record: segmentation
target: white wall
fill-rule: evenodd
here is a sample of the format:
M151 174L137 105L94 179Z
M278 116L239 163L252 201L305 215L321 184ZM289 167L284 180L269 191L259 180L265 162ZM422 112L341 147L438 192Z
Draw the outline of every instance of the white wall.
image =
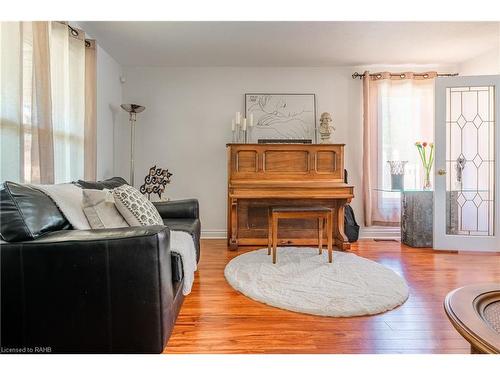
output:
M146 111L138 115L136 139L136 187L140 186L147 171L154 164L170 170L173 174L172 183L167 190L167 195L173 199L194 197L199 199L204 236L225 236L226 220L227 169L225 144L231 140L230 121L236 111L244 112L244 93L249 92L269 92L316 93L318 115L325 111L333 113L335 130L332 142L346 144L345 166L349 174L349 182L355 186L355 197L352 204L359 225L364 223L361 196L362 164L362 85L360 80L353 80L350 75L355 71L422 71L455 72L457 67L429 65L424 67L407 66L337 67L324 68L238 67L209 67L193 68L159 67L124 67L126 82L123 86L123 101L146 105ZM129 131L126 118L122 118L120 125L115 128L115 174L129 179ZM377 236L385 235L377 232Z
M489 75L500 74L500 43L499 46L485 52L480 55L468 60L461 62L458 67L461 76L474 75Z
M498 36L497 43L489 50L477 56L465 61L461 62L459 66L460 75L464 76L471 75L491 75L500 74L500 23L498 23Z
M244 93L250 92L316 93L318 114L325 111L333 113L335 131L333 135L333 142L346 144L346 167L349 172L349 182L355 185L355 195L361 196L361 170L362 166L361 137L361 83L351 78L352 68L171 68L135 67L125 69L126 81L123 94L124 101L146 105L146 111L138 115L136 139L136 186L139 186L149 167L156 164L173 172L172 184L167 188L167 195L173 199L193 197L199 199L203 231L205 235L225 235L227 180L226 153L225 144L231 140L230 120L236 111L244 112ZM116 174L128 178L129 130L127 126L117 126L115 130L115 142ZM363 222L360 198L354 198L353 206L359 222Z
M122 103L122 85L120 81L120 75L122 75L122 67L103 49L97 45L97 149L97 179L104 179L114 176L115 171L114 164L114 143L115 139L114 134L114 130L117 126L121 126L120 120L123 116L120 106Z

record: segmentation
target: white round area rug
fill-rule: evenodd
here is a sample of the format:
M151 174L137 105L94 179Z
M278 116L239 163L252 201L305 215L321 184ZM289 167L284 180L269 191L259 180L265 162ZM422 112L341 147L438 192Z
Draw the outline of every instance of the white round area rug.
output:
M326 249L320 256L317 248L305 248L279 247L277 255L277 264L272 264L272 255L267 255L267 248L245 253L231 260L225 268L225 277L231 286L250 298L278 308L316 315L341 317L377 314L394 308L405 302L408 297L408 287L404 279L390 269L376 262L345 252L334 252L334 260L332 264L328 263L328 257Z

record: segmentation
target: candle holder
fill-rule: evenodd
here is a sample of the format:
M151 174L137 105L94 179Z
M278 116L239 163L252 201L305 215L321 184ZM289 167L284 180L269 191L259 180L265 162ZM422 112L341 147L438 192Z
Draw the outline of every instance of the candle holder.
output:
M231 122L232 134L232 143L248 143L248 138L253 122L253 115L250 116L249 123L247 123L247 118L241 116L240 112L236 112L235 120L234 118Z
M250 126L247 128L246 135L245 143L250 143L251 137L253 126Z
M246 133L248 132L241 127L240 132L240 142L242 143L246 143Z

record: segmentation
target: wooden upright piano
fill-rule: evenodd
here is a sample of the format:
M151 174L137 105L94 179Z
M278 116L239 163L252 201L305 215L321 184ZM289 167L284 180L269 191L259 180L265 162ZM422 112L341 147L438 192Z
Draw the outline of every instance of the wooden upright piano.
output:
M324 206L331 207L334 211L333 235L336 246L343 250L349 249L350 245L344 232L344 207L353 197L353 186L344 183L344 144L227 144L228 173L228 218L227 222L228 244L231 250L236 250L238 246L251 245L267 245L268 217L268 207L277 205ZM280 223L278 235L280 245L317 245L317 221L300 219L295 220L291 219Z

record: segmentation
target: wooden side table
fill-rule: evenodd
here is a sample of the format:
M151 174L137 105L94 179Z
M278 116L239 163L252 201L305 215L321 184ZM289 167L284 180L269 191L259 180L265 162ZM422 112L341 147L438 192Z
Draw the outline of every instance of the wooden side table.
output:
M280 219L316 219L318 222L318 232L319 254L322 254L322 246L324 225L326 221L327 240L327 244L329 259L329 263L333 263L333 212L331 208L317 206L313 207L293 207L270 207L268 214L268 255L270 255L272 250L272 260L274 265L276 263L277 255L278 229L278 224Z
M444 306L446 314L454 327L470 344L472 354L486 353L493 354L500 354L500 283L493 283L489 284L472 284L456 289L448 294L445 299Z

